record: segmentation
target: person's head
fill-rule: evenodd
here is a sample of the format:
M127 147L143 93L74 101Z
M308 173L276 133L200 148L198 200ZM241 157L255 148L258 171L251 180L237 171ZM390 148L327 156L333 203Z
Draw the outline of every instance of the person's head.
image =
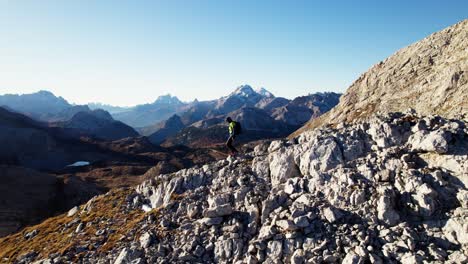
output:
M227 123L231 123L232 121L233 120L229 117L227 117L226 120Z

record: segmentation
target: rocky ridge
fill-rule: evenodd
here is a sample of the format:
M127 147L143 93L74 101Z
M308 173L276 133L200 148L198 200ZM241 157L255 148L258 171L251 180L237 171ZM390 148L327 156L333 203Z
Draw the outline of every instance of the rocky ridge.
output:
M293 135L296 136L303 132L329 123L338 124L342 122L349 122L366 119L376 112L392 112L403 111L410 106L420 113L425 115L436 114L450 118L456 118L468 112L468 18L454 25L430 35L422 40L400 50L383 61L375 65L357 79L340 99L340 103L331 111L317 119L311 120L300 130Z
M0 241L0 259L6 262L27 263L38 260L54 263L182 263L186 262L197 263L369 263L463 263L468 261L468 192L466 188L468 181L468 148L466 120L452 120L437 116L420 116L413 111L376 116L367 121L333 127L325 127L304 133L291 140L280 140L258 145L253 152L240 159L227 159L169 174L156 175L149 171L146 176L150 178L134 190L122 190L119 199L114 191L92 199L86 204L56 219L55 231L44 231L44 226L32 227ZM47 250L34 246L56 232L68 240L48 245ZM112 202L113 214L105 215L101 207ZM7 244L14 244L21 250L8 248Z

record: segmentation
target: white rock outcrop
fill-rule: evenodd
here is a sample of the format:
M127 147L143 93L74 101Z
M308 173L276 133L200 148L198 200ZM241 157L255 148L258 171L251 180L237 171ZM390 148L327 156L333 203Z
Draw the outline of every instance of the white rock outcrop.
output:
M446 125L454 122L437 116L421 117L412 112L378 116L367 122L344 126L338 129L326 128L305 134L293 141L273 141L269 148L260 147L242 159L223 160L198 168L194 168L167 175L159 175L137 187L140 201L161 211L160 217L168 223L165 230L174 234L171 238L159 235L157 244L166 247L163 255L158 248L147 247L143 253L147 262L176 262L180 261L233 263L238 262L256 263L267 262L302 263L313 262L373 263L397 262L408 263L450 261L457 254L465 255L468 249L467 228L467 191L462 180L468 165L466 122L458 121L457 126ZM440 145L441 140L416 139L420 135L444 135L445 143ZM440 166L439 155L450 161L457 170L453 171ZM151 225L142 225L143 231L157 233Z

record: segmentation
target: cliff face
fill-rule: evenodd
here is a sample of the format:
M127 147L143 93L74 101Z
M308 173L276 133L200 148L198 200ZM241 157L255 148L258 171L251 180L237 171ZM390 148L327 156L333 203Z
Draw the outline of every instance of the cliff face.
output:
M376 112L387 112L404 111L409 107L414 108L417 112L425 115L436 114L450 118L468 114L468 20L464 20L439 32L433 34L420 41L400 50L388 58L374 66L355 81L340 99L340 103L333 109L318 119L309 121L304 127L293 134L298 136L301 132L315 128L325 124L338 124L342 122L351 122L358 119L364 119Z

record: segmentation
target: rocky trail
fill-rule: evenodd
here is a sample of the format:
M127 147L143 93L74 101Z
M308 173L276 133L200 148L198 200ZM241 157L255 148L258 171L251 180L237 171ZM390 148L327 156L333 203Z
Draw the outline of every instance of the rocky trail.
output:
M376 115L369 120L316 129L302 134L290 140L280 140L258 145L253 152L240 159L229 158L169 174L158 175L147 172L148 180L133 189L119 189L91 199L88 203L36 226L26 228L23 232L0 239L0 262L6 263L259 263L468 263L468 146L466 120L447 119L439 116L420 116L412 110L407 112Z

